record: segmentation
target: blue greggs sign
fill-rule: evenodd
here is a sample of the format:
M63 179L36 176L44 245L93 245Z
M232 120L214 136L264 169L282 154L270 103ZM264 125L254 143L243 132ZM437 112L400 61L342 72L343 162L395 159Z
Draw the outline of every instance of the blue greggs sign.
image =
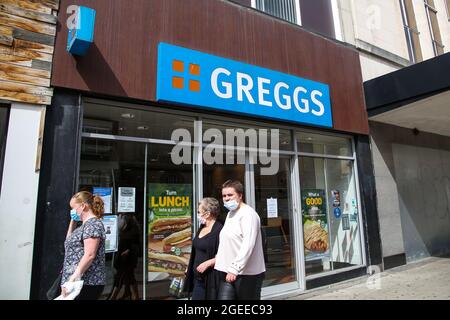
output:
M325 127L332 127L332 119L329 89L328 85L259 67L160 42L158 50L157 89L157 101L163 101L208 108L267 118L283 120L299 123Z
M74 55L78 55L81 56L85 55L90 46L93 42L94 35L95 21L96 11L93 9L81 6L78 6L75 15L75 22L72 27L69 31L68 36L67 47L67 51Z

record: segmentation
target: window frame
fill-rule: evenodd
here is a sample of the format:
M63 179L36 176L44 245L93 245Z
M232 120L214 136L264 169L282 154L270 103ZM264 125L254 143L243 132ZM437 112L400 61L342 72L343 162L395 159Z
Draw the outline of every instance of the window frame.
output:
M419 37L420 33L418 30L413 5L411 0L399 0L402 17L408 50L409 58L412 63L416 63L422 61L423 59Z
M287 22L302 26L300 8L300 1L298 0L293 0L294 4L295 11L292 16L295 20L296 21L289 20L286 16L282 17L277 16L265 10L265 0L252 0L251 3L252 8L269 15ZM284 15L288 12L283 12Z
M450 0L444 0L445 2L446 9L447 13L447 18L450 22Z
M424 0L425 10L426 10L427 20L429 28L432 41L434 55L437 56L445 53L444 50L445 47L442 42L442 37L440 31L439 22L437 18L437 14L438 12L434 3L434 0Z

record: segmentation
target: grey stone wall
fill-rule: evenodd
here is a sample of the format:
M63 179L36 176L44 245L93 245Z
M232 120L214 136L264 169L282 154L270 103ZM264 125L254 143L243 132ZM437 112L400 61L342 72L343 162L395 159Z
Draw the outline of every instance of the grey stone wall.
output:
M431 256L450 252L450 138L443 136L421 132L415 135L412 130L379 123L370 122L377 194L377 201L380 223L380 230L384 257L405 253L408 262Z

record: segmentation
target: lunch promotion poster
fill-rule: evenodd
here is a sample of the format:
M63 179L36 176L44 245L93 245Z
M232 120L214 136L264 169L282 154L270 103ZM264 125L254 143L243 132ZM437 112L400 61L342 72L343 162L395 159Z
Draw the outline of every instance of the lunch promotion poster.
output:
M319 258L328 255L329 246L327 213L326 210L326 195L325 190L319 189L307 189L302 191L302 212L304 232L304 236L305 256L306 260L310 259Z
M149 250L148 263L148 278L150 282L161 280L176 276L183 276L188 263L191 250L192 238L192 184L158 184L150 183L148 186L148 213L149 218L148 225L148 246Z

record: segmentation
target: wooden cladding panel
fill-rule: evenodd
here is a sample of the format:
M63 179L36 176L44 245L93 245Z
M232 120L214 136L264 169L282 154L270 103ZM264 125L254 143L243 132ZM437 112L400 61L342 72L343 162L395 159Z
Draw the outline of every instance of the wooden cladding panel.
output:
M363 95L363 90L359 56L357 51L308 32L294 25L283 22L249 8L218 0L96 0L62 0L60 13L58 19L61 26L56 40L54 69L52 85L106 95L151 101L155 100L156 86L157 46L160 41L235 60L328 84L330 88L333 114L334 130L368 134L368 124ZM63 27L67 18L66 7L73 4L84 5L97 10L97 17L94 44L85 57L73 57L66 53L67 28Z
M54 42L56 31L57 18L55 14L59 7L59 0L1 0L0 7L0 100L15 101L37 104L50 104L53 91L50 87L51 66L54 48Z

